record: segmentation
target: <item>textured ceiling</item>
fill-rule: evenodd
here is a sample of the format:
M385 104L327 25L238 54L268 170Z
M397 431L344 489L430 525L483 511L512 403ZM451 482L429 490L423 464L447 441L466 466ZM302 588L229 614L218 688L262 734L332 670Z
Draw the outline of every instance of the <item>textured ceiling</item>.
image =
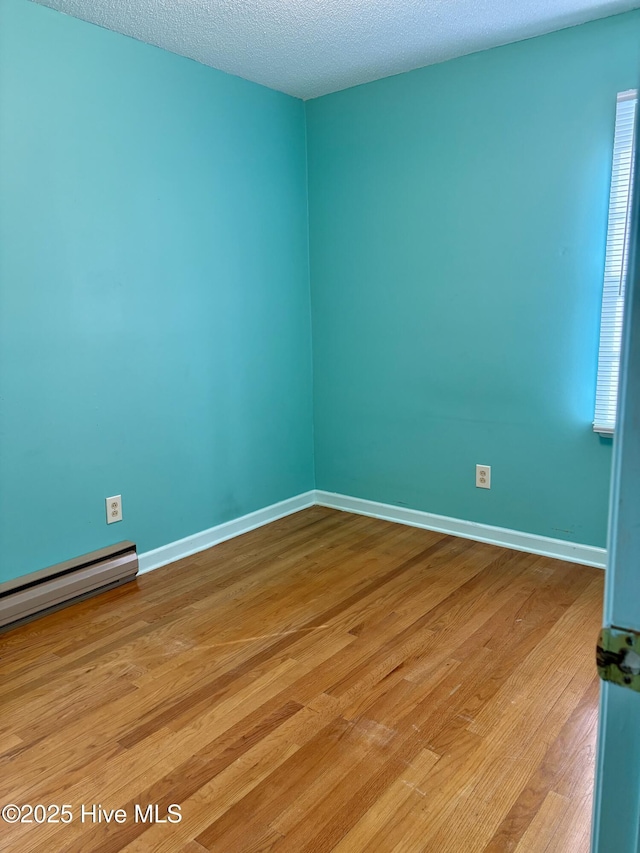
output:
M640 0L35 0L47 6L295 96L306 99L479 50L530 37L638 7Z

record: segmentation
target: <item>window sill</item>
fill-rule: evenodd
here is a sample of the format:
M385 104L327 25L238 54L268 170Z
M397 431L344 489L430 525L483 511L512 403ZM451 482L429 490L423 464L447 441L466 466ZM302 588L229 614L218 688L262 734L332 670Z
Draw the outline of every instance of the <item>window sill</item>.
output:
M615 431L615 427L603 425L599 425L594 423L593 426L593 431L598 434L602 436L609 437L613 437Z

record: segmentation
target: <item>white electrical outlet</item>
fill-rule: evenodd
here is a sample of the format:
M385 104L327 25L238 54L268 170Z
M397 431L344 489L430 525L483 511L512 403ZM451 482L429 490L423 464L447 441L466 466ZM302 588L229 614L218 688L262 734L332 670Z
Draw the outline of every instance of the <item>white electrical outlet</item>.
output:
M106 508L107 524L109 524L123 520L122 511L122 495L118 495L106 498Z
M489 489L491 488L491 467L486 465L476 465L476 487L480 488Z

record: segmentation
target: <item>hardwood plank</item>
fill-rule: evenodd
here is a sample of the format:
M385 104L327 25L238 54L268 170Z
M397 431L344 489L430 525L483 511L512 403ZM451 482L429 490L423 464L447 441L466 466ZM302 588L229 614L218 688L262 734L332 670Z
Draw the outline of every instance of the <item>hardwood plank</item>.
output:
M568 800L551 790L546 796L530 825L515 849L517 853L539 853L547 850L555 835L568 806ZM570 850L575 848L565 848Z
M421 787L424 779L439 759L438 755L428 750L421 750L412 762L408 763L401 775L383 794L369 810L357 821L353 827L334 848L335 853L355 853L359 851L392 849L383 845L379 828L389 825L402 809L404 820L414 809L416 803L427 795Z
M597 570L315 506L139 578L136 582L0 636L0 798L5 802L70 803L77 815L82 803L126 809L126 823L18 824L0 827L5 849L75 853L221 852L434 851L445 853L587 853L598 692L592 649L600 621L603 575ZM183 809L180 824L135 822L135 806L157 803L161 815L173 802Z

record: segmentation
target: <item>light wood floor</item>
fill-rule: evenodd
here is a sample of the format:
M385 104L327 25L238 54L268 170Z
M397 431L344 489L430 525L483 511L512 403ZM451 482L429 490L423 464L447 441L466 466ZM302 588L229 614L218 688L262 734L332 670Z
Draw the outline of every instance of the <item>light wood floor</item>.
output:
M70 804L73 821L67 825L0 824L0 848L18 853L76 851L290 852L427 851L431 853L587 852L598 689L593 650L601 620L602 571L316 507L144 576L134 583L0 636L0 804ZM135 806L158 803L161 817L170 803L182 806L180 824L135 823ZM126 809L124 824L81 822L81 804Z

